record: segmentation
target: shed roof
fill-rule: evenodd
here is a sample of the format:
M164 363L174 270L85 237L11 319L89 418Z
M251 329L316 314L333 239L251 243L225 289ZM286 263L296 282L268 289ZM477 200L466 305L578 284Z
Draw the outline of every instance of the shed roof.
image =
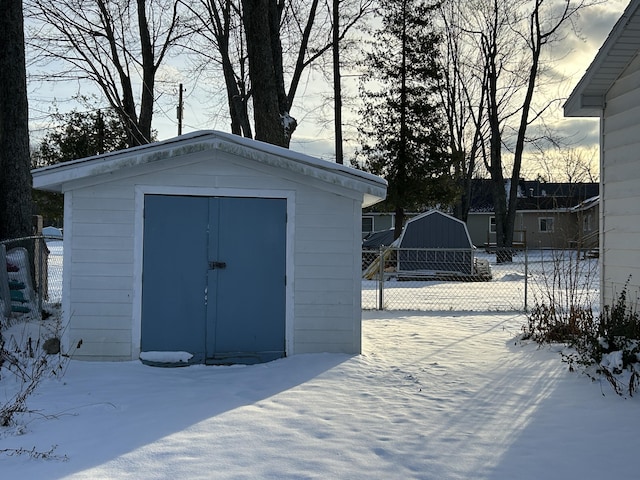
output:
M471 240L465 223L458 219L437 210L430 210L409 220L406 224L400 238L400 246L403 248L429 248L436 249L440 248L463 249L473 249L473 244Z
M224 151L250 161L292 171L296 173L359 192L363 194L363 207L371 205L385 198L386 194L387 182L378 176L346 166L313 157L281 147L223 132L209 130L195 132L159 142L40 168L33 170L33 186L38 189L56 191L64 191L72 188L73 182L163 160L214 150Z
M392 228L387 230L381 231L373 232L366 237L363 241L363 249L377 249L381 246L390 246L394 241L395 230Z
M640 49L640 0L631 0L621 17L615 25L586 72L569 97L564 106L564 116L571 117L600 116L604 106L605 95L635 57Z

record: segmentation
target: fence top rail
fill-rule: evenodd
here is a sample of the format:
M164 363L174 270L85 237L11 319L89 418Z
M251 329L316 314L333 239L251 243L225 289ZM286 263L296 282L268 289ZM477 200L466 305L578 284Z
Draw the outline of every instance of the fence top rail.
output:
M55 236L43 235L34 235L30 236L20 237L10 239L0 240L0 244L1 244L8 245L6 244L17 242L29 240L38 240L55 239L60 240L60 238Z
M406 251L455 251L465 252L478 250L475 248L419 248L415 247L411 248L381 246L382 247L379 249L363 249L363 251L370 252L380 252L381 248L383 250Z

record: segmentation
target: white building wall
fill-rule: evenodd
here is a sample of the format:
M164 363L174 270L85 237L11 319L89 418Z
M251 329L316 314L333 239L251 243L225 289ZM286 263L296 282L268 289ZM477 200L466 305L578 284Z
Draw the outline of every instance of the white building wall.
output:
M600 184L601 206L600 210L601 260L601 288L603 305L612 305L613 300L618 296L630 275L629 292L635 297L640 285L640 90L640 57L636 57L607 95L606 105L602 122Z
M68 207L72 209L71 225L65 225L65 237L69 234L66 252L72 252L65 266L69 296L65 303L65 314L70 323L66 337L72 354L77 358L96 360L125 360L137 358L139 347L139 313L140 279L136 270L142 257L136 249L141 247L142 217L136 204L136 190L168 189L174 194L213 194L238 190L245 194L280 191L295 199L294 218L289 218L293 241L288 250L288 270L294 278L288 278L288 310L292 318L288 319L287 336L288 354L319 352L360 353L360 229L361 197L353 191L264 165L246 166L236 157L210 151L207 158L175 158L142 168L137 175L111 173L108 177L92 177L87 185L74 185Z
M67 328L68 347L73 355L79 358L90 357L97 359L131 359L131 338L133 253L132 246L134 221L133 208L133 192L128 188L107 184L73 191L70 196L71 217L66 215L65 242L65 286L64 295L70 298L65 304L65 314L69 324Z

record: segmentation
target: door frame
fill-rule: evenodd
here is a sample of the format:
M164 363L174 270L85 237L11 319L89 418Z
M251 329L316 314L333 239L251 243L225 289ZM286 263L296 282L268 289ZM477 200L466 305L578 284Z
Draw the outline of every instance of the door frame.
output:
M140 355L142 311L142 278L143 270L142 266L144 238L144 195L223 197L281 198L286 200L286 210L287 214L286 233L285 269L287 281L285 287L285 352L287 356L293 355L294 335L293 315L294 311L294 264L293 260L295 223L295 190L222 188L212 187L188 187L145 185L136 185L134 195L134 216L133 287L132 343L132 360L138 359Z

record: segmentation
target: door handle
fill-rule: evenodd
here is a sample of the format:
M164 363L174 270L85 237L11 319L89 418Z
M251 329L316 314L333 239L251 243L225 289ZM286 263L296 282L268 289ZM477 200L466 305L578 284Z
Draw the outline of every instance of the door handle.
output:
M225 269L226 267L226 263L224 262L214 261L210 261L209 264L209 268L210 270L219 269Z

